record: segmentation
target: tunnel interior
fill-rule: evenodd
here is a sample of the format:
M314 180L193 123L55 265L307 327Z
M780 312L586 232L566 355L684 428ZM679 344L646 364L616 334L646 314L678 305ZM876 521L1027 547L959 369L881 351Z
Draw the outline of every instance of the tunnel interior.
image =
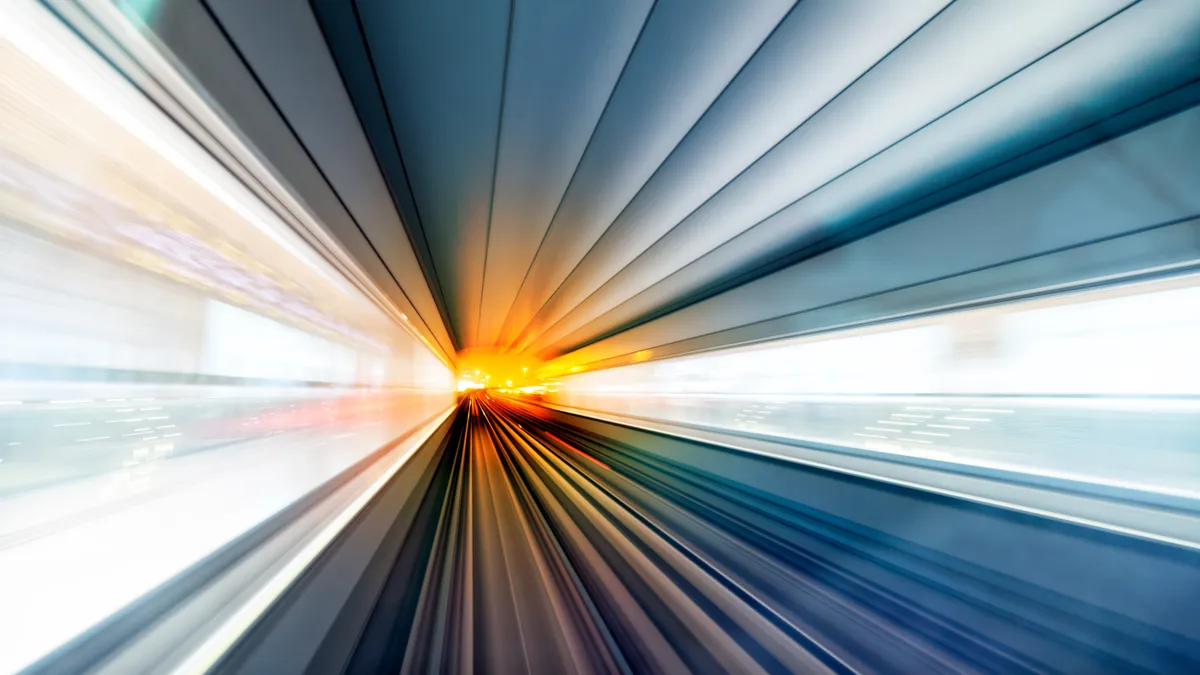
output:
M0 12L0 673L1196 673L1200 664L1200 127L1200 5L1193 0L909 0L689 0L442 0L7 0Z

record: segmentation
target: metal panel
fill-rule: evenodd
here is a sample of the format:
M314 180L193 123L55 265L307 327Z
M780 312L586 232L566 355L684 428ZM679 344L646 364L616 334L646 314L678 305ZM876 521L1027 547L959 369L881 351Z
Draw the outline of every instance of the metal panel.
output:
M793 3L782 0L735 4L721 0L704 0L693 2L661 3L656 5L582 159L502 331L501 343L517 341L539 308L622 209L765 40Z
M617 364L646 349L639 359L663 355L657 348L758 323L760 328L703 340L703 347L763 339L798 328L761 322L864 299L886 292L1011 263L1196 217L1200 212L1200 194L1193 188L1200 183L1200 108L1193 109L843 247L831 251L578 350L562 359L563 366L587 363ZM937 301L944 304L1083 280L1098 274L1107 276L1163 264L1178 265L1200 259L1200 240L1194 239L1194 228L1168 239L1153 239L1161 248L1148 254L1142 239L1125 239L1123 252L1108 252L1110 264L1099 269L1090 265L1085 255L1076 270L1048 264L1035 267L1040 273L1024 275L1019 284L1004 284L1003 274L994 278L991 288L960 283ZM874 309L876 318L892 315L896 309L884 306ZM842 324L847 318L834 313L826 327ZM807 331L821 326L799 319Z
M1109 109L1127 105L1132 95L1154 95L1200 75L1200 59L1184 59L1192 32L1200 33L1200 12L1179 2L1139 6L1103 21L1125 3L1056 6L1062 13L981 4L952 6L823 110L659 240L635 239L616 263L632 263L623 271L612 264L582 290L606 285L585 301L577 294L571 316L531 344L538 351L745 231L761 226L774 231L767 245L775 250L811 244L857 224L846 213L868 211L878 203L889 209L961 175L962 168L997 163L1087 124ZM1019 41L1008 40L1010 22L1031 20L1035 16L1046 19ZM1160 39L1163 27L1180 26L1173 39Z
M941 0L888 5L883 11L874 11L879 4L861 0L849 2L817 0L798 4L623 209L538 315L538 320L548 326L562 318L592 292L792 133L798 126L803 125L917 31L947 4ZM546 344L544 339L536 340L533 348Z
M499 153L478 339L471 341L480 347L495 344L502 324L551 221L651 7L651 0L626 0L598 3L566 3L555 0L536 0L516 4Z
M150 26L154 35L185 70L191 84L198 87L221 112L236 123L237 130L303 205L338 241L403 313L419 316L417 310L372 248L365 235L356 227L350 214L270 98L255 79L214 18L199 0L179 0L159 7ZM433 345L438 345L436 335L426 326L414 326ZM453 355L452 350L445 350L447 360Z
M479 310L492 197L498 131L511 12L509 3L486 0L456 0L430 3L369 0L356 3L365 35L408 174L452 324L451 331L460 346L468 346L474 339Z
M445 350L454 351L413 249L325 41L308 5L290 0L266 0L250 3L233 0L206 0L216 16L318 166L353 221L353 225L364 234L414 306L420 318Z

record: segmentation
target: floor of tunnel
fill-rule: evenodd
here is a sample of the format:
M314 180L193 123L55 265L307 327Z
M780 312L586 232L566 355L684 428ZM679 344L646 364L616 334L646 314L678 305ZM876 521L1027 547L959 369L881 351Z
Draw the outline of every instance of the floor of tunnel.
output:
M712 471L554 419L540 406L482 393L467 396L440 444L397 509L398 545L374 556L387 581L364 596L361 626L345 619L324 641L308 672L381 673L840 673L1197 672L1200 648L1192 638L1067 596L841 518L810 504L799 481L796 494L779 494L748 483L742 470L787 480L811 469L726 450L730 472ZM1008 516L987 512L970 516L1001 520ZM1130 577L1157 574L1134 567Z

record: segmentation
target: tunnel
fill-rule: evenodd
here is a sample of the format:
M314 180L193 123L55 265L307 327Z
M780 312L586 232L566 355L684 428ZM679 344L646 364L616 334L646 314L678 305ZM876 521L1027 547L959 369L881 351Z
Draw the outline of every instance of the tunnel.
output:
M1200 2L1173 0L3 0L0 12L0 673L326 674L1200 673Z

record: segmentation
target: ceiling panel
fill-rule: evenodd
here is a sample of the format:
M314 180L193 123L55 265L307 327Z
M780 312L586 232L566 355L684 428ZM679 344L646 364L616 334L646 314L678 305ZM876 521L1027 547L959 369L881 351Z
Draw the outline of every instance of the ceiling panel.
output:
M540 349L690 262L856 167L873 161L878 154L922 129L935 134L945 115L1126 7L1131 0L1074 1L1047 6L1028 2L978 2L953 4L874 66L786 138L677 225L660 228L669 231L662 237L627 237L621 254L564 299L564 307L576 309L574 317L530 343L532 349ZM585 297L636 257L635 266L608 284L606 296L589 309L576 308ZM543 318L547 323L562 319L562 311ZM1022 40L1010 39L1020 31ZM924 168L914 163L910 171Z
M1124 131L1155 115L1122 119L1124 110L1200 79L1200 14L1184 3L1141 3L1066 45L859 166L721 244L686 239L675 230L610 279L540 341L538 346L560 354L718 284L722 278L744 277L752 270L769 271L774 261L848 232L866 233L934 206L927 198L940 195L941 203L988 184L966 180L1039 151L1043 162ZM1054 152L1050 144L1082 130L1089 133ZM995 180L1038 164L1018 161ZM1166 38L1163 26L1175 27Z
M691 2L657 2L579 164L502 331L501 344L519 343L521 334L539 332L535 326L527 331L532 317L643 184L765 40L791 6L791 0L763 0L751 3L737 3L724 0L698 0Z
M502 325L547 230L574 171L651 9L652 0L629 0L577 3L554 0L526 0L515 5L500 143L478 335L465 337L472 346L495 344Z
M637 353L652 358L702 336L712 336L708 348L722 344L721 336L740 327L870 299L896 289L907 289L976 271L994 269L1057 252L1188 221L1190 241L1180 257L1200 264L1200 220L1200 193L1194 189L1200 179L1200 108L1194 108L855 242L827 252L564 355L555 366L574 367L580 364L629 361ZM1074 281L1095 279L1096 269L1085 255L1078 268L1054 277ZM1146 252L1126 245L1128 263L1135 266ZM888 316L889 308L881 303L867 319ZM1026 279L1026 289L1036 289L1046 273ZM986 299L989 289L971 289L961 283L957 286Z
M492 0L441 0L437 2L358 0L356 7L407 172L442 292L447 302L451 331L460 346L466 345L475 333L478 319L493 186L493 179L511 9L509 4Z
M1128 131L1170 112L1200 103L1200 83L1194 83L1108 118L1102 115L1120 109L1107 105L1121 103L1116 92L1110 92L1111 100L1102 105L1057 110L1065 129L1073 129L1079 122L1087 125L1078 131L1059 136L1052 142L1039 134L1014 134L1010 141L1033 149L994 166L984 155L960 158L933 171L893 185L880 186L879 199L854 201L870 184L827 191L825 199L813 198L781 213L696 260L563 338L543 356L567 353L629 327L643 323L815 255L829 245L812 245L799 235L805 228L795 227L791 219L826 221L835 226L846 224L840 231L858 233L881 229L881 225L904 221L909 217L1025 172L1029 169ZM1138 79L1138 87L1155 90L1154 78Z
M804 123L942 10L949 0L880 4L871 0L807 0L796 7L622 211L538 315L538 324L552 325L618 271Z
M427 322L436 309L456 347L496 347L567 360L622 359L623 350L652 350L807 311L829 289L872 289L977 262L976 243L992 258L1021 249L1041 256L1048 241L1080 245L1107 225L1055 219L1054 210L1107 182L1062 175L1029 188L1024 178L1071 162L1072 154L1126 146L1103 144L1200 102L1200 5L1193 0L925 0L883 4L869 0L764 0L760 2L633 0L583 4L550 0L356 0L270 0L271 5L313 8L395 205L388 208L377 170L367 171L361 134L345 132L347 109L330 92L328 68L279 39L266 40L252 60L295 75L287 107L362 230L406 287L423 277L435 288L415 300ZM981 198L1012 184L1031 211ZM1050 230L1004 221L1003 214L1054 221Z
M421 324L450 356L455 352L428 284L423 274L381 171L317 23L309 7L287 0L260 0L251 4L234 0L209 0L208 4L272 98L333 189L339 204L349 213L351 226L369 239L376 255L386 266L385 274L398 284L415 311L411 319ZM343 242L358 232L341 232ZM337 222L326 219L327 226L336 226ZM387 277L376 282L386 286Z

